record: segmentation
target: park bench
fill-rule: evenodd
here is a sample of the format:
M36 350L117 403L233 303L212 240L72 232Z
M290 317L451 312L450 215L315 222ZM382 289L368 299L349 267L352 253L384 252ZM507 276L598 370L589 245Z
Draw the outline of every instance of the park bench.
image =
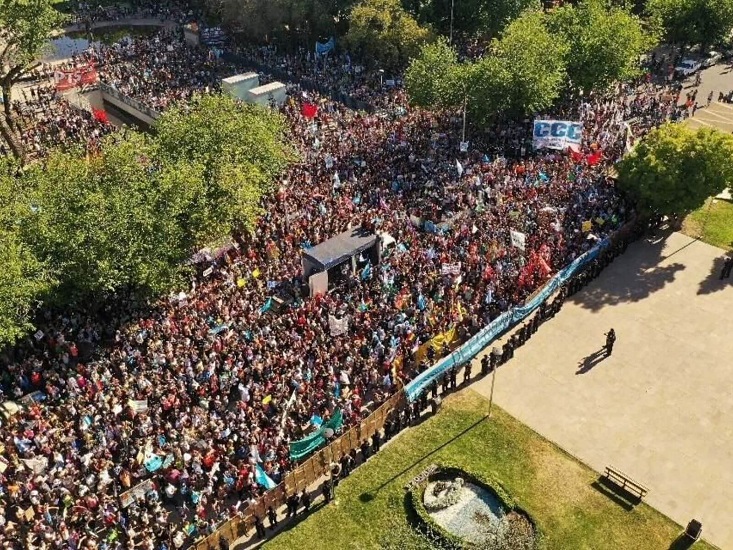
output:
M685 536L693 541L697 541L700 538L702 530L702 524L697 520L694 519L689 522L687 527L684 533Z
M620 488L624 491L641 501L648 492L648 488L633 480L627 475L615 468L609 466L605 468L603 476L606 480L612 483Z

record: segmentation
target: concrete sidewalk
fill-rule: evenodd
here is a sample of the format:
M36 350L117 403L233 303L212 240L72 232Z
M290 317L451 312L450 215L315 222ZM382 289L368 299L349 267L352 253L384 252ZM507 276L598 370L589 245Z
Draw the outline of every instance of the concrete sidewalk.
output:
M645 501L684 526L693 517L703 522L705 539L723 548L733 548L733 403L728 391L733 380L733 341L731 337L733 302L733 280L719 281L723 251L675 232L664 239L636 242L587 287L567 301L559 314L543 325L531 341L517 350L514 358L498 370L494 398L501 407L596 470L612 464L651 489ZM599 361L592 356L605 342L604 334L613 326L618 338L612 357ZM475 383L475 390L489 396L490 377Z

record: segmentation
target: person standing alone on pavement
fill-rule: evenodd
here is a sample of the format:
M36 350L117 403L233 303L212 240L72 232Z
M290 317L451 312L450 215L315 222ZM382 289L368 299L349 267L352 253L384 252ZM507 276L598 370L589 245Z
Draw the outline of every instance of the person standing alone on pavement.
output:
M607 334L606 332L606 340L605 349L607 357L612 355L613 348L616 338L615 330L612 327Z

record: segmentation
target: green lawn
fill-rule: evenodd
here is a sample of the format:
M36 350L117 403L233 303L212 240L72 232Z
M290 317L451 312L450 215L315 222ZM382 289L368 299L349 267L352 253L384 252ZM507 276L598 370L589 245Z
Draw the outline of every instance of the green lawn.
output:
M432 463L446 462L460 464L468 470L486 474L500 481L521 507L532 515L542 535L540 547L544 549L573 550L662 550L679 548L672 543L682 530L678 525L646 505L641 505L629 511L592 486L597 477L595 473L513 418L495 407L491 419L486 419L487 401L471 390L447 398L441 412L418 427L407 431L339 485L336 492L336 500L296 526L272 539L264 548L274 550L303 550L314 548L321 550L364 549L385 547L403 550L426 547L425 543L407 528L406 503L404 485ZM699 542L694 548L701 550L714 548Z
M707 243L728 250L733 250L733 203L723 200L709 199L703 207L691 213L684 222L683 229L684 233L694 238L698 238ZM710 200L714 201L711 206Z

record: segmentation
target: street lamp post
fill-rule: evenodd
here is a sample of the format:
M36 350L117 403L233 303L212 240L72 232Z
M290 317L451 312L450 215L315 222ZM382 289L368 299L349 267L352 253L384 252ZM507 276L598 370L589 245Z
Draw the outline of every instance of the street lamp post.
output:
M454 6L455 0L451 0L450 24L450 26L449 44L452 45L453 30L454 14Z
M492 371L492 376L490 394L490 401L489 406L488 417L491 418L493 403L493 398L496 372L498 368L500 358L502 354L501 350L497 347L494 347L491 353L495 356L495 365Z
M380 79L380 89L383 88L383 83L384 69L379 69Z
M467 96L464 97L463 111L463 115L462 136L462 142L466 142L466 120L467 100Z

